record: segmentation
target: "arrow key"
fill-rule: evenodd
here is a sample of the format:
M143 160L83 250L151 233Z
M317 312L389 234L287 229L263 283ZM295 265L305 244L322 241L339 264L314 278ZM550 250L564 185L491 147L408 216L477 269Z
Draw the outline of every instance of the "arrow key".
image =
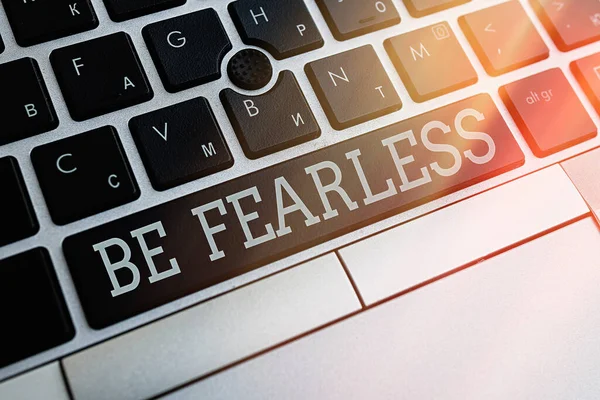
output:
M489 75L496 76L506 73L548 58L549 51L519 2L514 0L459 17L459 23L477 55Z

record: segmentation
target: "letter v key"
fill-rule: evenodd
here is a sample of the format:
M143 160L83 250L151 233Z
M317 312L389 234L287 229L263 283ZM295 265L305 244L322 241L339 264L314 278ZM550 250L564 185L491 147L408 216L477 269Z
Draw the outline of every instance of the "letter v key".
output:
M155 132L166 142L167 141L167 137L168 123L165 123L164 126L164 132L160 132L156 127L152 127Z

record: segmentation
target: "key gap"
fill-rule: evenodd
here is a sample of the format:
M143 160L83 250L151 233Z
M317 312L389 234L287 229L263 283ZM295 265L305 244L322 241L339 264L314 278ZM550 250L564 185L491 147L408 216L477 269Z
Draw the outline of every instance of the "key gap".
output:
M342 266L350 282L361 305L361 308L364 309L366 308L366 305L362 296L355 281L350 272L346 264L343 259L339 253L338 248L335 252L335 254L337 258Z

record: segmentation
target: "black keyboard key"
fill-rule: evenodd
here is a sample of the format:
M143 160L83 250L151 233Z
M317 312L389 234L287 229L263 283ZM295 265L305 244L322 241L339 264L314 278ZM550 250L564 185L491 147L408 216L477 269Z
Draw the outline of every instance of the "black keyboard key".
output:
M596 0L531 0L532 5L536 11L540 19L558 47L562 51L569 51L587 44L595 42L600 40L600 2Z
M346 40L378 30L386 28L400 23L400 17L391 0L371 1L361 0L316 0L335 38L341 41Z
M186 0L104 0L108 13L111 19L116 22L119 22L145 15L157 12L185 4Z
M418 102L422 102L476 83L478 79L477 75L448 23L444 22L435 25L419 29L415 31L396 36L385 41L385 47L402 79L414 100Z
M208 102L205 98L200 97L130 119L129 126L132 133L153 186L157 190L164 190L228 168L233 165L233 160L226 143Z
M231 50L232 46L217 14L213 8L199 11L162 21L146 26L142 32L160 76L167 91L172 93L215 80L221 78L221 63L224 56Z
M238 93L231 89L226 89L221 92L220 97L244 151L248 158L255 159L316 138L320 135L320 129L308 104L292 72L287 70L281 72L276 84L269 92L256 96L249 96Z
M471 0L404 0L404 3L408 10L410 14L414 17L421 17L463 4L467 3Z
M38 232L39 226L34 210L17 161L14 157L5 157L0 159L0 183L2 187L1 195L0 220L4 228L0 230L0 246L5 245L32 236Z
M34 148L31 154L33 164L53 221L60 226L135 200L139 197L139 190L136 182L115 129L108 126Z
M29 46L85 31L95 29L98 25L98 21L90 0L2 0L10 24L18 44L22 46Z
M2 274L0 281L0 302L3 306L1 311L2 329L2 339L0 343L0 368L69 341L74 337L75 331L59 285L47 250L42 248L36 248L0 261L0 270Z
M64 253L88 321L93 328L98 329L247 272L252 269L360 228L433 199L492 177L523 164L524 156L489 95L479 95L258 171L66 238L63 244ZM439 129L424 129L433 120L451 127L447 134ZM453 151L439 151L439 145L443 145Z
M400 109L402 105L401 101L380 61L372 46L367 45L335 55L309 63L305 66L305 70L331 124L335 129L340 130L378 117Z
M0 54L4 52L5 48L5 46L1 36L0 37Z
M322 47L324 43L321 35L305 5L303 0L279 0L275 1L255 0L239 0L229 4L229 11L244 43L262 48L270 52L274 58L280 60Z
M0 119L2 126L0 130L0 145L8 143L55 129L59 122L42 76L37 62L31 58L24 58L0 65L0 97L1 101L0 114Z
M554 68L503 86L498 90L505 104L533 152L537 157L544 157L593 138L597 135L597 128L580 101L561 69Z
M600 114L600 53L596 53L589 56L573 61L570 65L572 71L588 98L595 108L597 113Z
M153 96L153 92L148 81L130 37L127 33L121 32L83 42L53 51L50 56L51 63L72 118L77 121L81 121L134 105L150 100Z
M466 36L481 62L489 75L496 76L509 72L548 58L549 50L518 0L512 0L459 17L459 23Z

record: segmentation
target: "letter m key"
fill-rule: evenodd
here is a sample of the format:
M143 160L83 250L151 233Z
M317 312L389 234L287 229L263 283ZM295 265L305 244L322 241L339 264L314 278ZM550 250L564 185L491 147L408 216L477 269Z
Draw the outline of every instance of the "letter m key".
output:
M209 142L208 145L202 145L202 149L206 158L214 156L216 153L216 151L212 142Z

